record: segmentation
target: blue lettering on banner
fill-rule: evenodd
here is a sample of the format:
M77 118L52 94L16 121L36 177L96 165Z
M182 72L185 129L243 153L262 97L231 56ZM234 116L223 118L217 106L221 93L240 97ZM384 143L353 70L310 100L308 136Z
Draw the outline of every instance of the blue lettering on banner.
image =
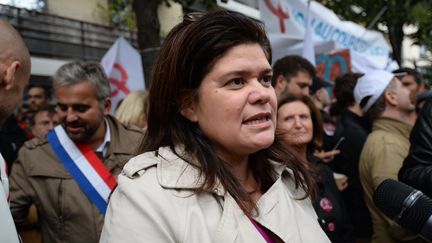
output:
M375 47L370 50L370 55L377 56L382 56L387 54L387 52L385 48L381 47Z
M294 10L292 16L294 16L294 18L301 26L306 27L306 23L304 15L302 12L294 12Z
M292 11L292 16L294 16L294 18L299 24L305 28L306 28L307 24L307 20L303 13L301 12ZM311 23L312 29L315 24L316 19L314 19L316 18L312 19Z
M362 53L366 53L370 55L377 56L387 56L387 47L377 46L371 47L369 43L365 40L355 36L341 29L337 28L315 18L312 21L313 33L318 36L323 40L328 41L332 40L341 45L354 51ZM306 20L303 12L301 12L295 9L290 9L294 20L299 24L304 27L306 27Z

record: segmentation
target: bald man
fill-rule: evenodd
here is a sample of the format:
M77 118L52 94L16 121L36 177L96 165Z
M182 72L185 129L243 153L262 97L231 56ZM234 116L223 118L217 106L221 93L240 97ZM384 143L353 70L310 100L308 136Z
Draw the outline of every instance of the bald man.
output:
M4 125L5 120L10 116L18 104L22 97L24 88L27 85L30 74L30 57L29 52L24 42L16 30L8 23L0 19L0 127ZM8 198L9 188L9 184L7 176L5 162L0 153L0 242L16 243L20 242L9 209Z

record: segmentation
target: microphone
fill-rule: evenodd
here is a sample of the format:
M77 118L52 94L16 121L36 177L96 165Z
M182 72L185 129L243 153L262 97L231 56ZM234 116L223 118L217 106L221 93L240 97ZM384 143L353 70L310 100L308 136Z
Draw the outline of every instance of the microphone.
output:
M427 241L432 242L432 200L421 192L401 182L391 179L386 179L376 189L373 196L373 200L376 207L388 217L390 218L402 227L411 231L416 234L418 234Z

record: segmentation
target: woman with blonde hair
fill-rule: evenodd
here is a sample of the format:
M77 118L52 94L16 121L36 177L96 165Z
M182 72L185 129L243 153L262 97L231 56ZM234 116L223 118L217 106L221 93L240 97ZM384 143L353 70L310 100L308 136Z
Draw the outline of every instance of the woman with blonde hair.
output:
M148 99L148 91L133 91L127 95L121 103L116 111L115 115L118 120L124 124L129 125L134 125L140 128L144 129L147 127Z

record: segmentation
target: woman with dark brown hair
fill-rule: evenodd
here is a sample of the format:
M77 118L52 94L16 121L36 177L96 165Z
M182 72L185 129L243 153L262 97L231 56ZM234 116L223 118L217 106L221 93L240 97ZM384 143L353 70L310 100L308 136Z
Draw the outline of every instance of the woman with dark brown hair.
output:
M169 33L162 46L153 73L153 78L149 93L149 108L147 133L143 143L143 153L128 162L118 180L118 187L113 194L106 217L101 242L315 242L329 242L326 236L319 226L310 199L315 184L308 168L295 156L284 148L275 134L276 120L276 97L271 82L271 49L262 24L239 13L228 11L218 11L205 14L191 13Z
M308 96L291 94L279 101L278 107L277 130L276 134L278 134L287 148L291 148L298 152L305 165L316 170L318 189L317 197L314 198L313 205L318 217L321 226L333 243L346 243L353 242L352 235L352 227L348 222L347 212L341 195L335 181L334 174L328 166L318 158L312 155L312 151L321 148L323 141L323 133L322 122L320 112L313 102Z

